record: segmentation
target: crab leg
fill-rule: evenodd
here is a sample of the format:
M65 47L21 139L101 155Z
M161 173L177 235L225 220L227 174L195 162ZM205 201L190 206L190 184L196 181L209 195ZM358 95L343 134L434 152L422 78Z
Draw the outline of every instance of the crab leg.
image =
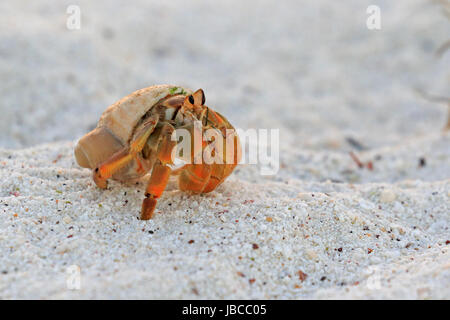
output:
M142 205L141 214L141 220L147 220L151 218L157 203L157 199L161 196L167 184L170 174L171 169L167 166L160 163L155 164L152 171L150 179L147 186L145 195L146 197L143 201Z
M130 144L130 146L120 150L93 170L93 180L99 188L105 189L107 186L107 180L119 170L126 166L129 162L135 158L138 153L142 150L149 137L154 130L158 121L156 117L152 117L145 123L142 126L136 133Z
M171 140L171 135L175 129L169 124L165 124L161 130L161 134L162 138L159 143L158 148L157 160L153 167L149 182L148 182L145 194L146 198L143 200L141 212L141 220L147 220L152 217L157 203L157 199L161 196L165 189L168 181L171 174L171 170L168 164L172 164L173 162L171 158L173 148L176 144L176 142Z
M214 164L213 163L210 177L202 192L207 193L213 191L225 178L225 165L218 164Z

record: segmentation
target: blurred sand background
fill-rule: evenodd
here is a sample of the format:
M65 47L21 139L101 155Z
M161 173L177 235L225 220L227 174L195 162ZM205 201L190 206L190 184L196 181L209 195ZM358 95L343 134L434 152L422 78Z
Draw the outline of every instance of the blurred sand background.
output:
M435 54L448 39L450 24L439 1L414 0L392 1L349 0L344 3L327 1L171 1L64 1L0 1L0 299L25 298L249 298L409 298L413 299L450 298L450 255L448 251L450 200L450 135L443 130L447 120L448 105L425 99L422 93L448 98L450 85L450 53ZM113 182L106 192L96 189L88 171L77 166L72 155L75 141L94 127L103 109L120 98L140 88L165 83L205 89L207 104L225 115L238 128L274 128L280 130L280 170L275 176L260 176L259 166L242 166L214 193L195 197L178 191L172 183L162 198L153 221L137 221L144 185L126 187ZM73 3L81 8L81 30L66 29L66 8ZM373 3L381 7L381 30L366 29L367 7ZM73 264L81 267L81 290L67 290L67 268ZM349 155L352 150L364 164L371 162L374 169L359 168Z

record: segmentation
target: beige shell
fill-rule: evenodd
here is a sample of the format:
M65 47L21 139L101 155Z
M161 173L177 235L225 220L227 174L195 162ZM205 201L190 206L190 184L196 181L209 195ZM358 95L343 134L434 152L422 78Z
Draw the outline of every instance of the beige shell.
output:
M192 91L179 86L167 85L157 85L138 90L121 99L108 107L103 113L95 129L88 133L79 140L75 148L75 157L78 164L83 167L90 168L94 168L100 163L107 159L116 152L128 144L136 126L145 114L162 99L169 95L181 94L186 95L191 94ZM134 178L124 176L125 171L132 172L132 170L123 170L122 173L115 175L121 179ZM130 166L135 165L131 162Z

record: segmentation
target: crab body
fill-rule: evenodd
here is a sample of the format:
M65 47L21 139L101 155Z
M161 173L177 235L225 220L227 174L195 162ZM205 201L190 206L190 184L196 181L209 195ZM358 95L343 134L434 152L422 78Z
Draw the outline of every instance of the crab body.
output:
M109 178L123 182L138 179L150 172L150 177L141 211L141 219L151 219L158 199L164 190L170 175L178 175L178 183L181 190L199 193L212 191L231 173L240 159L240 144L237 135L231 136L233 148L224 149L221 156L222 162L209 164L203 163L198 164L191 161L180 168L174 169L173 149L177 145L173 138L175 130L182 128L194 134L197 129L195 123L202 123L200 135L204 130L213 128L219 131L225 142L229 137L227 132L235 129L223 116L204 105L205 101L203 90L199 89L194 93L190 90L180 87L168 85L158 85L138 90L109 106L102 115L96 128L80 139L75 148L75 158L80 166L92 169L94 180L98 187L106 189ZM202 150L209 145L208 141L202 141ZM196 155L193 151L189 158L193 160ZM232 152L232 157L226 156Z

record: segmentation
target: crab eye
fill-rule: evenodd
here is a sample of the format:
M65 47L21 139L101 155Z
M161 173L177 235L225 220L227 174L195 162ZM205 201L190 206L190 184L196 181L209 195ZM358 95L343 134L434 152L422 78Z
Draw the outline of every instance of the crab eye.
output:
M189 102L192 104L194 104L194 98L191 94L189 97Z
M195 105L201 106L204 105L205 101L205 97L204 93L202 89L198 89L192 96L194 97Z

